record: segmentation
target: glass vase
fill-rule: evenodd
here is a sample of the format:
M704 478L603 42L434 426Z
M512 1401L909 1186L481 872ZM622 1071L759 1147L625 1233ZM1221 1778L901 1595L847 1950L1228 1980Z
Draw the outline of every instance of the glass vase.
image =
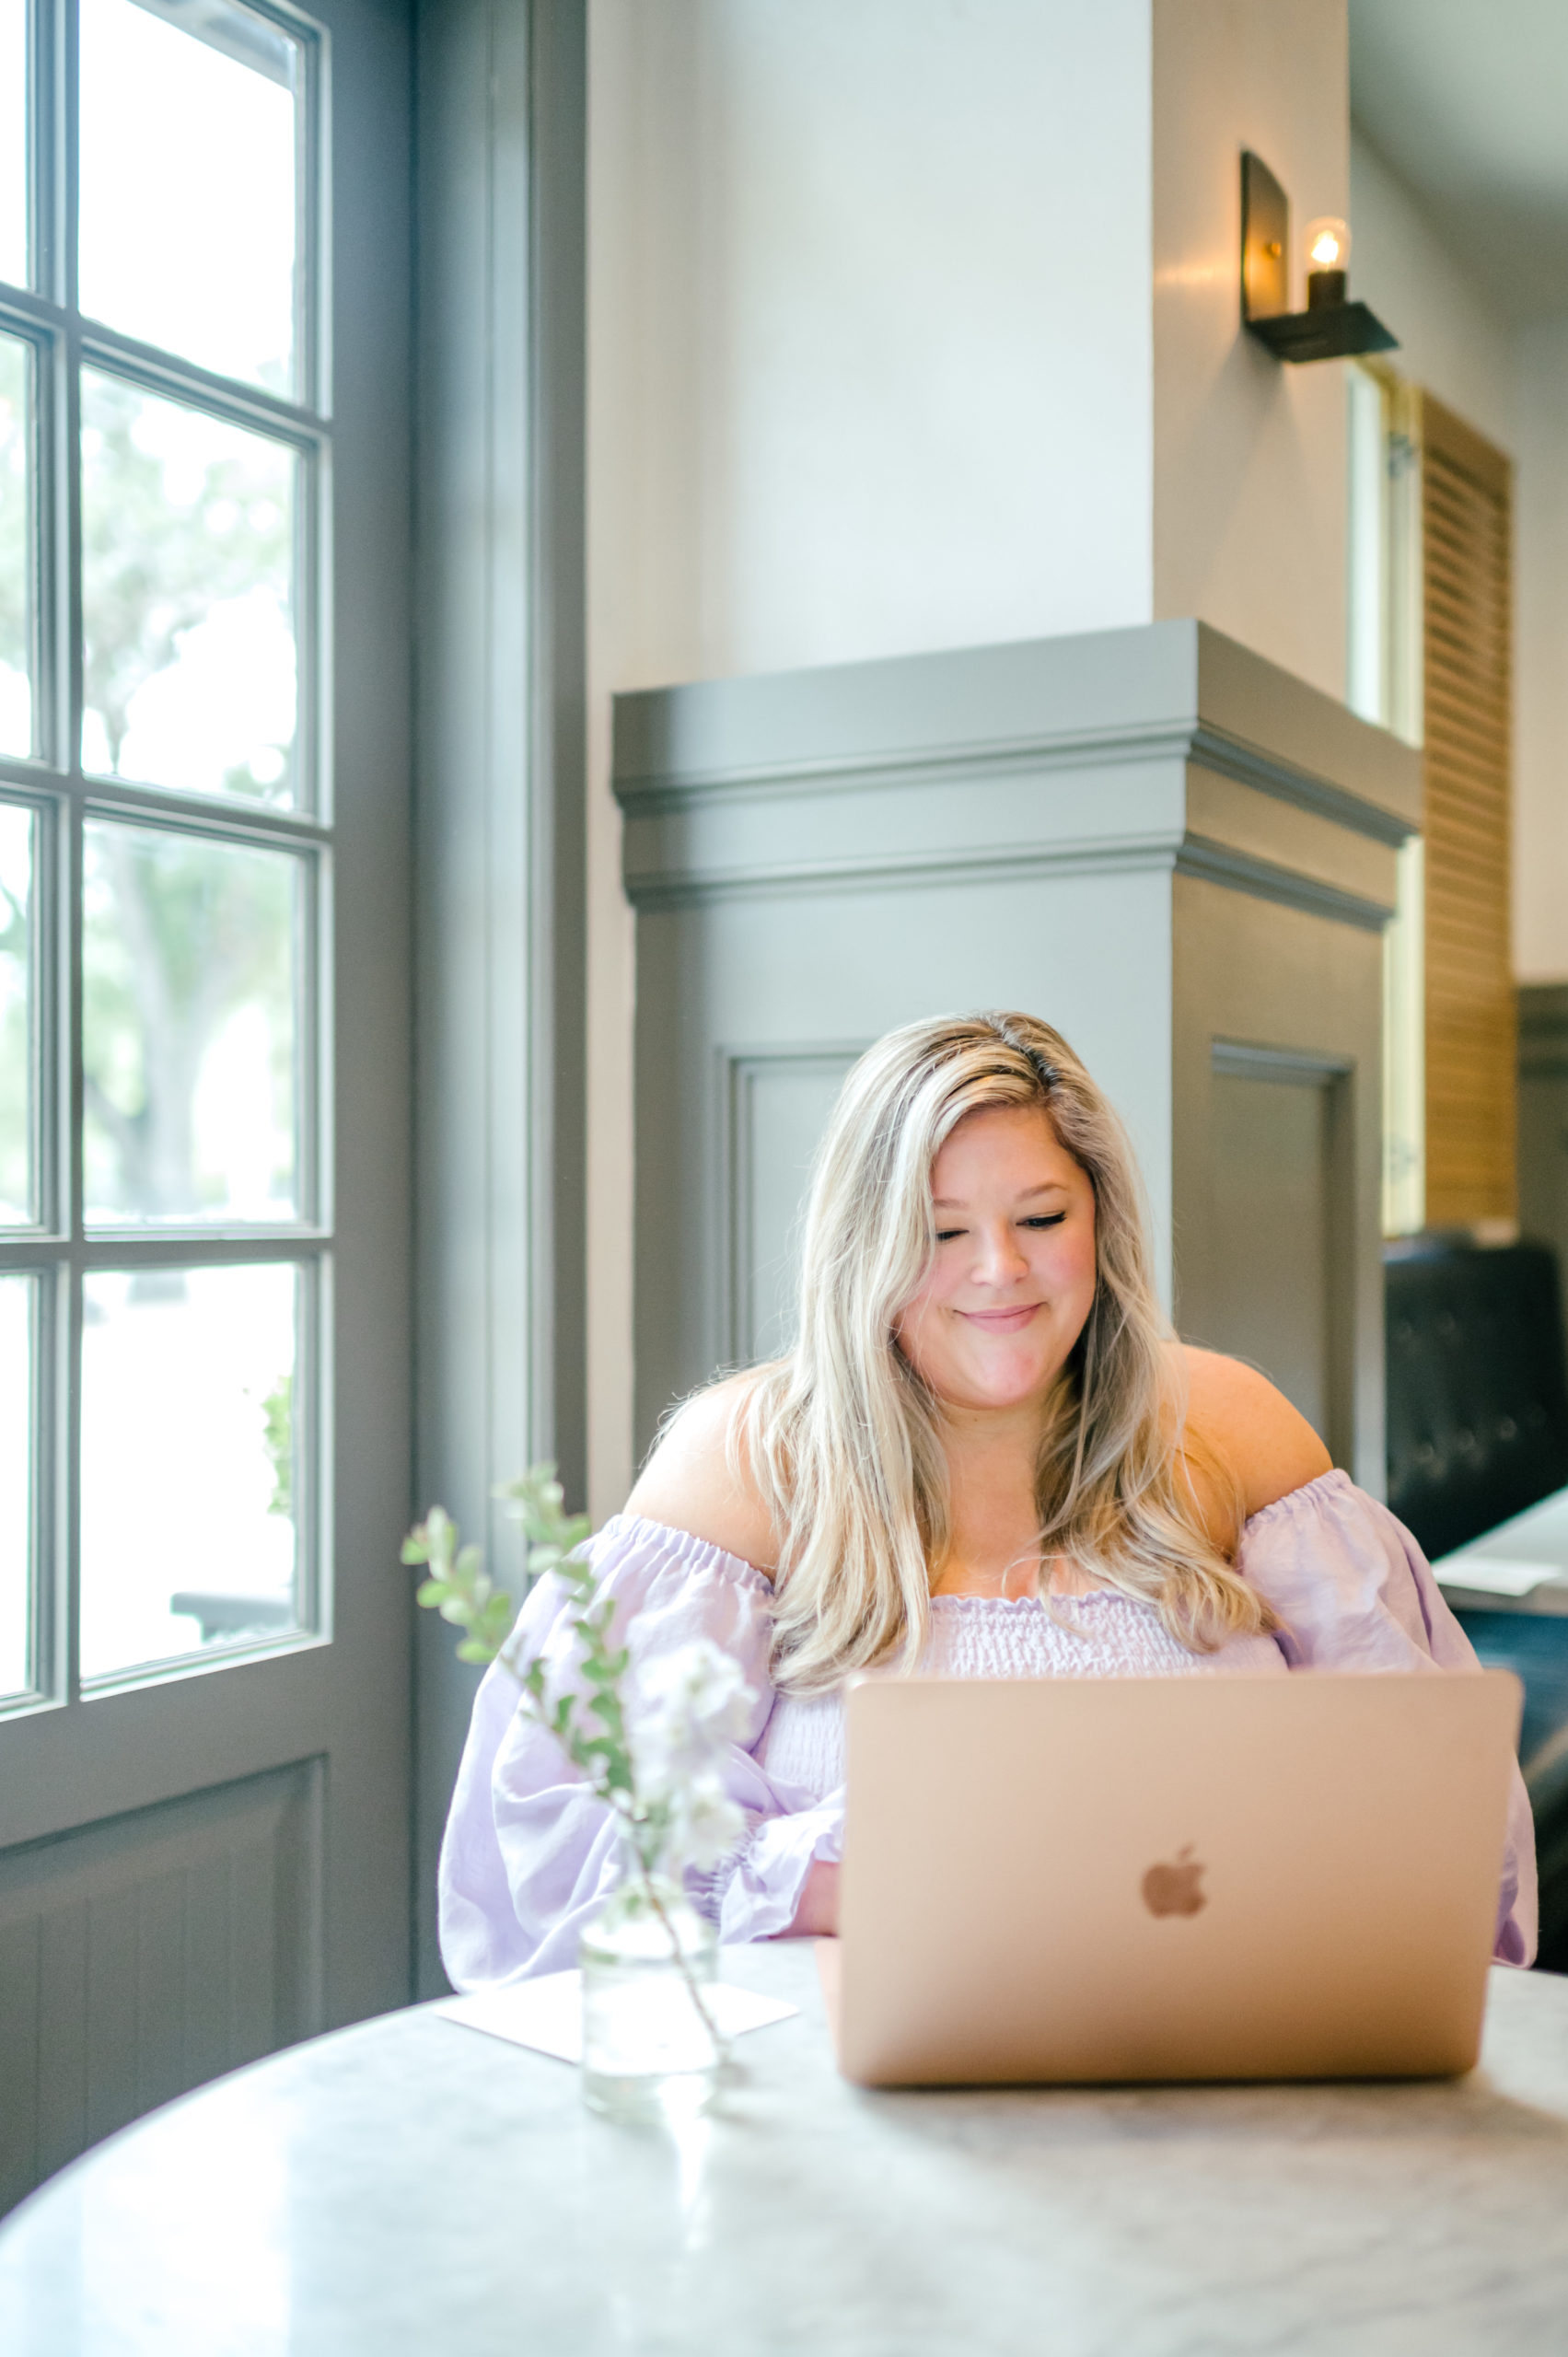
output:
M676 1884L657 1876L646 1883L635 1870L621 1882L579 1943L583 2014L583 2093L590 2108L623 2120L647 2122L703 2112L716 2091L725 2057L712 2017L708 1995L717 1981L718 1945L714 1933Z

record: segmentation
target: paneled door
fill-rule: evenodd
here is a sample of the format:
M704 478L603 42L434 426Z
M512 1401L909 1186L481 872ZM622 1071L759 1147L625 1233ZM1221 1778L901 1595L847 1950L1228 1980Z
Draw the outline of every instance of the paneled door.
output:
M0 0L0 2208L94 2139L218 2070L407 1996L408 1592L393 1567L408 1500L408 459L409 46L405 11L378 0L328 0L311 15L269 0Z

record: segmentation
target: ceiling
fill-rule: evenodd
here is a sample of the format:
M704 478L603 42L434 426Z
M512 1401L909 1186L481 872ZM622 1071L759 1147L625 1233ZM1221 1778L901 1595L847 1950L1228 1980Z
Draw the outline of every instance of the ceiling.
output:
M1429 220L1450 242L1458 259L1481 280L1497 307L1516 320L1568 313L1568 0L1349 0L1352 112L1359 128L1419 199Z

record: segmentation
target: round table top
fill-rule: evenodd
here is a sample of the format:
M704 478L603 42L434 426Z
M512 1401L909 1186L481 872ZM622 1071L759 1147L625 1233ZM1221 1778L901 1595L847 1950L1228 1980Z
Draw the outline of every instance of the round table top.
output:
M1494 1971L1482 2068L1463 2082L1137 2089L861 2091L835 2073L809 1950L787 1945L729 1952L729 1976L798 2002L800 2016L739 2040L744 2076L715 2115L676 2131L620 2128L584 2110L575 2070L416 2008L292 2049L169 2106L83 2157L21 2206L0 2235L0 2345L10 2357L516 2357L519 2354L811 2357L1167 2356L1167 2352L1560 2352L1568 2343L1568 1980Z

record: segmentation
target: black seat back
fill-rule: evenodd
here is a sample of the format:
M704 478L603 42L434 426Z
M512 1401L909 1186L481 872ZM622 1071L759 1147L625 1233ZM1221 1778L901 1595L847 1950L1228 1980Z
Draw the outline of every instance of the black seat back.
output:
M1385 1246L1388 1503L1432 1558L1461 1546L1568 1483L1568 1376L1555 1254L1542 1243L1482 1248L1465 1236L1431 1234Z

